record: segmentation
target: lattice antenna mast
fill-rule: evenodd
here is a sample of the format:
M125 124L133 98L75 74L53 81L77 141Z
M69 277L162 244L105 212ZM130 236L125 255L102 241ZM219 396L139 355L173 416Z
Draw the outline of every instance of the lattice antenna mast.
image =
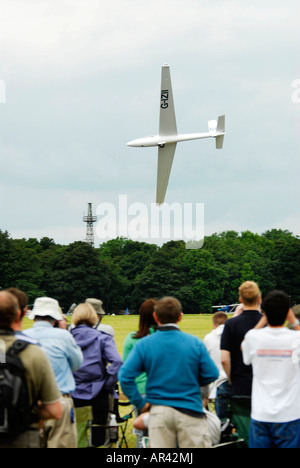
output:
M93 226L96 221L97 221L97 217L92 215L92 203L88 203L88 215L83 217L83 221L87 223L86 237L85 242L86 242L92 246L94 247L94 228Z

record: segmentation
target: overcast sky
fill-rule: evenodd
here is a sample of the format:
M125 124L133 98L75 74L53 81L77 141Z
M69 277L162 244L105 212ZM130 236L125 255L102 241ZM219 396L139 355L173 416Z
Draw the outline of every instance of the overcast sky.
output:
M178 131L184 133L207 131L207 121L226 114L226 133L223 150L216 150L213 139L193 141L178 144L166 198L166 203L204 203L205 235L228 230L262 232L274 228L287 229L296 235L300 234L299 198L300 108L300 0L247 0L243 1L177 0L0 0L0 230L8 231L13 238L50 237L57 243L68 243L85 238L86 228L82 220L91 201L95 215L102 203L109 203L118 208L120 194L128 196L128 204L141 203L148 207L155 202L157 159L157 148L130 148L125 144L132 139L158 133L161 66L168 62L171 70ZM103 241L95 235L96 246Z

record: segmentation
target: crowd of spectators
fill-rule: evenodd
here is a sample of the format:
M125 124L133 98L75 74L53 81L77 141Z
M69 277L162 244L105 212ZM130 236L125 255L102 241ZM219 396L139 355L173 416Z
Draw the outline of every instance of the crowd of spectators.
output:
M19 344L19 358L26 377L26 384L30 409L30 419L25 429L11 433L10 408L0 407L0 447L21 448L77 448L76 408L92 406L93 424L91 432L92 447L102 446L107 439L109 422L119 386L133 405L138 448L142 447L142 441L147 436L150 448L209 448L218 445L221 439L222 421L227 420L233 425L245 447L256 448L268 447L300 448L300 406L298 397L300 389L300 325L296 315L298 309L292 310L288 296L283 291L271 291L263 299L258 285L252 281L245 281L239 287L239 305L232 317L220 310L212 316L212 330L201 340L195 336L181 331L180 326L183 315L181 303L174 297L164 297L158 300L149 299L142 303L139 313L139 328L126 337L121 358L115 342L115 329L100 322L105 314L102 301L91 297L74 309L70 327L57 301L47 297L37 298L29 317L33 322L32 328L24 330L22 324L26 313L27 295L14 287L0 292L0 341L8 357ZM0 363L0 376L4 382L13 367L11 357ZM0 405L5 395L3 385L0 389Z

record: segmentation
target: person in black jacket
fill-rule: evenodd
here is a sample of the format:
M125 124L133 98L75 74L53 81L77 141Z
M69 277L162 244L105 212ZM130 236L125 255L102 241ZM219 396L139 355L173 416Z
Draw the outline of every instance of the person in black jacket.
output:
M261 309L261 293L258 285L252 281L245 281L239 288L239 300L244 306L243 312L238 316L227 320L221 339L221 361L228 378L230 385L230 402L232 423L236 425L239 436L245 440L245 444L248 445L249 429L250 425L251 403L252 379L252 366L246 366L243 361L241 346L245 335L249 330L254 328L262 318Z

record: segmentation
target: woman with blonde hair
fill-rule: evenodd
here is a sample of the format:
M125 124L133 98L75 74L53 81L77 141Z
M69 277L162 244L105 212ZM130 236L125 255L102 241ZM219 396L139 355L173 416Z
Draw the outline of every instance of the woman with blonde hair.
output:
M72 317L72 323L73 323L75 327L81 325L94 326L98 323L98 318L95 309L88 303L82 303L84 304L79 304L74 310Z
M72 321L75 327L70 330L77 344L81 348L84 360L80 369L74 373L76 385L76 391L72 394L74 401L75 407L93 406L93 424L106 425L109 408L109 395L113 394L118 378L118 371L122 364L122 361L117 349L113 338L109 335L94 328L99 319L92 305L88 303L84 303L77 306L73 312ZM105 443L105 429L97 427L93 427L92 432L92 446L99 447Z

